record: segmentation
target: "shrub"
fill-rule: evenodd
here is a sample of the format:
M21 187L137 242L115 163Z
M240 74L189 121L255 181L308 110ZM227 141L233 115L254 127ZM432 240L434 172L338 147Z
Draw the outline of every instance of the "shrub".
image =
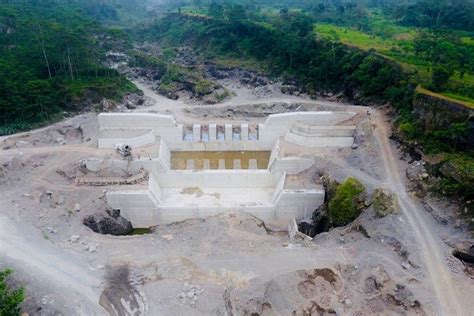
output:
M411 139L415 137L415 127L409 122L405 122L401 124L400 125L400 130L406 138Z
M331 221L334 226L343 226L354 220L359 214L363 205L363 194L365 191L365 186L356 179L350 176L346 181L339 185L333 198L329 203L329 214Z
M21 310L20 306L24 298L24 289L20 288L15 290L10 289L7 283L7 279L14 271L8 269L0 271L0 316L13 316L19 315Z
M440 65L435 65L437 66L433 67L431 82L431 88L435 91L443 91L446 87L446 85L449 79L453 74L453 71L444 66Z

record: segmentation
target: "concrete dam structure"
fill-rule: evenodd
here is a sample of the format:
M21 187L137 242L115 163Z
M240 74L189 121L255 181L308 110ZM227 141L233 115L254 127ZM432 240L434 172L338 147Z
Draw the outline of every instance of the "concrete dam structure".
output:
M289 176L298 174L316 164L315 158L288 157L281 154L281 140L303 146L315 148L322 147L347 147L353 144L355 126L338 125L351 119L356 114L349 112L297 112L271 115L254 131L250 131L248 123L237 124L210 125L192 124L192 133L187 133L183 124L178 124L172 116L146 113L105 113L99 115L100 136L98 143L99 148L113 148L125 144L135 149L146 146L151 148L151 155L131 160L118 159L107 161L108 166L136 171L144 170L149 174L147 186L130 186L125 190L111 190L106 193L107 202L113 209L119 209L124 217L131 221L134 227L148 227L159 224L212 215L226 211L243 211L248 212L276 226L286 227L292 218L301 219L311 216L312 212L324 202L324 190L320 185L296 184L288 182ZM89 170L98 170L104 165L103 161L91 159L85 162Z

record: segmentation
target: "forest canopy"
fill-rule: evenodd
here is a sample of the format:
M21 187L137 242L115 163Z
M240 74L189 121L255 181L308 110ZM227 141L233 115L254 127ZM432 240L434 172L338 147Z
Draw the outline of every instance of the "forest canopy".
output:
M115 71L103 66L102 61L105 51L120 34L104 27L92 19L80 8L73 5L64 5L55 1L12 1L0 5L0 124L15 129L50 120L63 109L75 109L76 101L83 99L87 93L90 98L117 97L124 91L133 89L133 85Z

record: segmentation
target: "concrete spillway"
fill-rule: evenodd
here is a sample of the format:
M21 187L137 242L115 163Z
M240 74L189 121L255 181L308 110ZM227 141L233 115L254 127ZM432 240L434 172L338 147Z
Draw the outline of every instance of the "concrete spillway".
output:
M154 114L99 114L99 123L101 134L98 144L100 148L113 148L118 144L126 144L135 147L157 142L160 149L148 158L135 160L129 164L132 169L144 168L149 174L148 186L140 189L110 191L106 193L109 206L117 209L137 227L145 227L195 217L206 216L229 210L240 210L248 212L272 224L285 227L292 218L301 219L310 215L324 201L324 190L319 186L286 186L287 175L297 174L311 167L316 161L311 158L285 157L280 156L280 137L301 145L315 147L340 147L351 146L353 141L353 127L335 125L352 117L355 113L341 112L297 112L269 116L264 124L259 124L257 134L250 136L248 124L226 124L220 128L216 123L204 127L200 124L193 124L191 134L170 116ZM224 130L223 137L219 137L219 130ZM117 161L112 163L119 165L124 163Z

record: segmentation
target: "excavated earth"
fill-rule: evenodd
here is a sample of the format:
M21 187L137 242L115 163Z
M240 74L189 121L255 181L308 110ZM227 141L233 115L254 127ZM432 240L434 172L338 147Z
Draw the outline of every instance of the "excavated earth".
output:
M129 177L127 170L109 170L104 168L94 174L83 167L80 160L92 157L101 159L120 158L114 151L97 149L97 115L86 113L46 128L0 139L0 268L11 267L16 271L14 282L27 288L24 311L31 315L378 315L469 315L473 308L474 281L466 273L464 264L451 255L454 246L473 243L449 215L441 225L406 186L405 170L410 167L389 140L390 123L383 111L323 100L315 101L303 96L289 95L273 89L276 83L266 82L269 94L262 95L224 75L221 84L232 91L234 97L223 103L203 107L167 99L155 93L146 80L135 81L145 94L145 100L133 111L167 113L188 124L196 121L220 123L246 121L259 124L270 114L291 111L326 110L341 111L350 110L358 113L351 123L357 124L356 147L346 149L309 149L282 142L282 155L316 157L317 163L311 168L289 180L299 183L320 182L319 175L325 172L338 182L354 175L366 185L369 195L377 188L386 188L398 196L398 210L382 218L370 207L350 225L317 235L313 240L291 241L287 232L270 227L260 220L245 213L229 212L209 217L153 227L150 234L115 236L95 233L82 223L86 216L105 213L107 209L104 192L115 187L76 186L75 179L82 176ZM429 206L437 212L442 204L431 200ZM136 156L147 152L145 148L132 152ZM116 110L132 111L120 105Z

